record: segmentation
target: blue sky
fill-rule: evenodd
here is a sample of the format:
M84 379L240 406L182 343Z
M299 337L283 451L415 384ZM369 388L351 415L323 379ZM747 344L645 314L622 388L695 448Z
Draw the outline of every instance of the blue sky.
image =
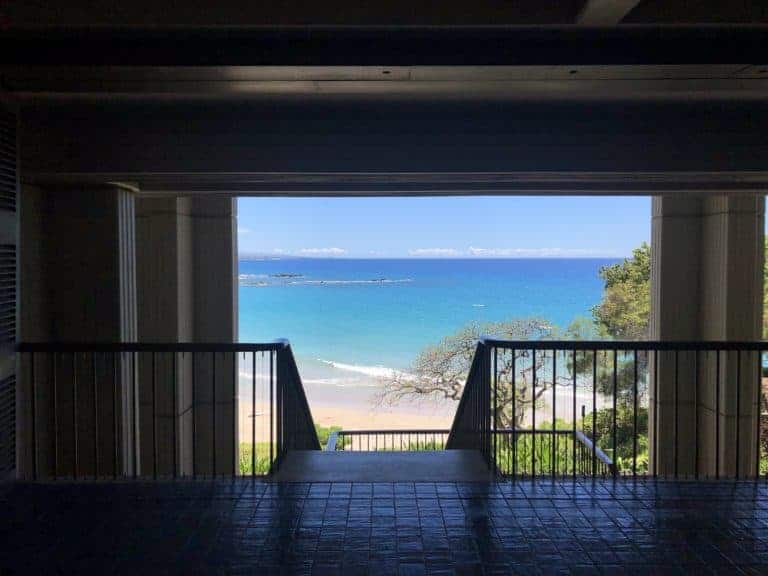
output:
M388 258L421 257L603 257L627 256L641 242L650 240L650 197L433 197L425 198L239 198L238 235L240 254L312 257Z

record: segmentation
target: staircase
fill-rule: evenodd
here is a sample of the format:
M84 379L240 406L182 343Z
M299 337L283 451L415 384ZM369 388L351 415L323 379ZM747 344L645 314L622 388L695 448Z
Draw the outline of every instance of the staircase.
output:
M479 452L474 450L402 451L355 452L316 450L297 450L289 453L278 470L272 477L277 481L300 482L414 482L438 481L453 482L461 481L466 482L487 481L493 477Z
M422 481L471 482L491 480L493 476L490 460L490 358L486 348L479 343L451 430L374 430L342 431L331 434L325 449L291 450L286 453L273 477L275 481L316 482L414 482ZM293 379L299 382L297 372Z

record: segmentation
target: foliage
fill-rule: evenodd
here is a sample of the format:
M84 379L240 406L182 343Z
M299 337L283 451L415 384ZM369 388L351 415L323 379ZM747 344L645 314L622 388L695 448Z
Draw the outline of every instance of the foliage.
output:
M557 338L560 334L556 327L537 317L489 323L472 323L421 351L407 374L395 373L380 393L380 402L394 404L411 399L424 398L459 400L469 372L479 339L484 336L513 340L537 340ZM546 361L544 354L540 354L534 359L530 350L518 350L513 360L512 354L499 356L497 367L498 377L502 384L499 388L498 404L500 408L498 416L506 425L523 420L526 411L552 386L552 381L543 377ZM512 414L512 387L506 384L511 381L513 362L516 366L515 410ZM535 370L539 376L534 390L532 377Z
M763 302L763 328L762 333L764 339L768 339L768 258L764 257L763 276L764 295ZM765 254L768 254L768 237L765 238Z
M537 475L551 474L553 469L557 475L565 475L573 473L574 465L573 454L574 448L573 435L560 434L553 442L553 434L546 432L552 429L552 422L543 422L535 427L539 434L522 433L517 435L516 446L512 446L509 435L502 436L496 445L497 463L505 473L517 472L522 475L533 474L534 468L532 453L535 449L535 471ZM613 410L609 408L599 410L594 413L598 435L596 444L615 464L619 474L632 474L634 444L633 440L634 424L632 407L617 405L617 447L615 456L613 452ZM636 473L643 474L648 473L648 409L638 407ZM590 439L594 438L592 431L592 412L576 422L576 430L582 432ZM576 474L592 475L592 462L590 454L586 453L586 459L582 461L577 453ZM556 430L572 430L574 424L557 418L555 425ZM585 451L585 445L575 445L577 451ZM516 455L517 462L513 469L512 460Z
M634 250L632 256L619 263L602 267L599 273L605 283L603 300L592 309L594 320L603 336L617 339L638 340L646 339L649 335L651 247L644 242Z
M270 469L270 444L267 442L256 443L255 464L255 475L263 475L268 473ZM253 453L253 444L249 443L240 443L239 448L239 471L241 475L252 475L254 461L252 457ZM273 448L273 456L275 451Z
M322 449L324 449L327 444L329 437L332 432L337 432L343 429L339 426L333 425L326 427L322 426L318 424L315 424L316 432Z
M589 438L596 439L597 446L607 454L617 465L620 472L631 472L632 468L634 444L634 414L632 405L618 403L616 414L616 454L613 453L613 408L604 408L594 412L596 436L593 431L593 413L589 414L577 423L577 429L582 430ZM647 472L648 468L648 408L638 406L637 413L637 472Z

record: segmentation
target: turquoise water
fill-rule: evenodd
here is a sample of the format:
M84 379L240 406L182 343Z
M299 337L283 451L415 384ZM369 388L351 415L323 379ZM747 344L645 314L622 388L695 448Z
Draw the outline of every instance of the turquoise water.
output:
M240 340L258 342L283 337L290 339L303 375L327 374L326 368L373 376L384 369L405 370L420 349L455 331L470 321L490 321L536 316L563 327L576 317L590 315L590 310L601 298L603 286L597 270L616 259L569 259L441 260L267 259L240 261Z

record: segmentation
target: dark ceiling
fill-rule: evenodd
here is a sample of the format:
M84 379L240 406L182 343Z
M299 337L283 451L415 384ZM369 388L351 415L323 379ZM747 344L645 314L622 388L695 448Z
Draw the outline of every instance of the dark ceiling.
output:
M342 0L319 2L315 0L285 0L278 2L255 2L247 3L231 0L220 0L215 3L179 2L167 3L145 0L116 0L104 1L48 2L25 0L6 0L0 3L0 28L111 26L148 27L193 26L359 25L559 25L576 23L588 0L556 0L492 1L478 2L395 0L380 1ZM715 23L768 23L768 3L764 0L613 0L612 4L625 6L623 22L648 24ZM593 4L605 6L607 0L592 0Z

